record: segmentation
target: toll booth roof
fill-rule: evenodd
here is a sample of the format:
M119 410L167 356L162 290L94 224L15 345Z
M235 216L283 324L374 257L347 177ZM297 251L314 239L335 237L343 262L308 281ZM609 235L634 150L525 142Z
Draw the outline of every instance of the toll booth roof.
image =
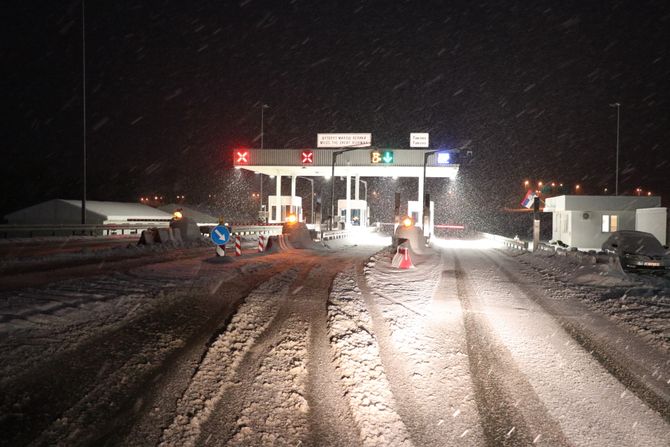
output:
M235 149L233 153L234 167L268 175L326 177L331 175L333 159L333 155L342 149ZM381 177L421 177L423 172L425 151L421 149L379 149L365 147L338 154L335 165L335 175L342 176ZM432 154L427 157L426 170L426 177L455 179L460 165L454 162L453 158ZM444 150L442 154L451 152Z

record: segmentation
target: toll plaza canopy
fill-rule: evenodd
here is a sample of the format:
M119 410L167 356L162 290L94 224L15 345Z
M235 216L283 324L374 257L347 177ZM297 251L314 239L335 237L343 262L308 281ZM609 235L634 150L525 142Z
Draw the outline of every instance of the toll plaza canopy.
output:
M358 148L346 147L347 148L311 149L237 149L233 151L234 167L276 177L276 196L269 198L270 222L281 222L287 212L296 212L300 215L302 207L301 199L295 197L296 177L329 177L333 175L347 177L347 192L343 207L338 206L338 215L342 212L345 228L361 220L366 221L367 204L359 201L359 185L361 177L414 177L418 178L417 204L424 204L424 177L456 179L459 167L454 158L458 150L380 149L372 147L362 147ZM291 177L291 195L284 197L281 193L281 176ZM416 216L416 222L423 222L424 208L420 206ZM352 201L350 185L352 176L355 178L355 194Z
M236 149L233 154L235 167L269 175L326 177L330 176L334 153L342 151L344 149ZM434 150L412 149L379 149L365 147L352 149L346 148L347 152L338 154L335 165L335 175L342 176L375 177L423 177L424 154ZM455 179L460 165L454 163L455 151L441 150L427 156L426 177Z

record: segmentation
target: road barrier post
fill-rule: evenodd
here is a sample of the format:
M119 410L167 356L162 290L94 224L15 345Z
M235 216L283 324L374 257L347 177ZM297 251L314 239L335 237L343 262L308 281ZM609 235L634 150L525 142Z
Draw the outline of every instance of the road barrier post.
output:
M235 240L235 250L236 256L241 256L242 252L241 251L241 237L240 235L236 235Z

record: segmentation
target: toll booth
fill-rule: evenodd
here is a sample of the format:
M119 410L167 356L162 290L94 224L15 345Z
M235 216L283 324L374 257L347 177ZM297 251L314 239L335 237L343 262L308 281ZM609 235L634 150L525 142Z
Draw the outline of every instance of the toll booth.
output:
M364 200L355 200L351 199L348 201L351 209L350 217L351 221L346 224L347 204L347 199L341 200L343 199L337 201L338 228L342 229L361 228L366 228L369 224L369 208L367 202Z
M286 217L290 214L294 214L298 217L298 221L302 222L303 220L302 197L296 196L274 196L270 195L268 199L269 208L268 223L282 223L286 221Z
M414 221L416 226L422 227L423 231L424 236L428 237L432 236L434 228L434 202L430 201L429 207L429 211L428 216L424 216L424 220L426 221L426 227L425 229L423 223L418 221L419 217L422 213L422 202L416 201L408 201L408 214Z

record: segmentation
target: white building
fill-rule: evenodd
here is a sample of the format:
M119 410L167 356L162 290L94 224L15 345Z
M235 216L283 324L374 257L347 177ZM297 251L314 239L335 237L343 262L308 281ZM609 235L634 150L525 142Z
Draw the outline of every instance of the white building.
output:
M667 226L667 209L660 207L661 201L660 197L639 196L599 196L565 195L545 199L544 212L552 212L552 240L561 241L570 246L584 249L589 248L599 249L603 243L612 232L620 230L635 230L651 232L662 244L666 244Z
M99 201L86 201L86 224L154 224L158 222L168 222L172 218L172 214L138 203L107 202ZM68 225L81 223L81 200L75 200L53 199L16 211L5 216L8 224L19 225Z

